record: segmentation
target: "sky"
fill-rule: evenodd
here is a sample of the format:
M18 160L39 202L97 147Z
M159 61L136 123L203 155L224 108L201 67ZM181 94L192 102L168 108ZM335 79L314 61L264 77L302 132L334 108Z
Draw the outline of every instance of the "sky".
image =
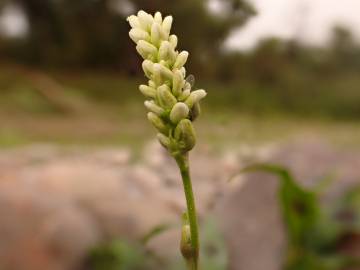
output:
M310 44L319 45L323 44L328 40L330 31L334 25L339 24L349 27L355 36L360 40L360 0L249 0L256 8L259 14L254 18L252 18L244 28L234 31L226 44L228 48L235 49L248 49L255 45L258 40L268 36L273 36L285 38L290 38L295 37ZM217 8L215 3L212 8Z
M250 20L245 27L234 31L230 36L226 42L226 47L232 49L248 49L252 47L260 40L266 37L272 36L284 38L291 38L295 37L307 43L318 45L324 44L329 37L330 30L334 25L340 24L348 27L360 41L360 0L247 0L253 4L258 12L258 15ZM0 15L0 32L15 37L25 34L27 30L27 23L20 11L13 6L7 6ZM210 9L214 12L219 12L220 8L219 4L220 0L210 0Z
M18 37L24 35L27 31L28 27L27 22L23 15L21 11L14 6L12 5L8 5L3 8L1 15L0 13L0 33L12 37Z

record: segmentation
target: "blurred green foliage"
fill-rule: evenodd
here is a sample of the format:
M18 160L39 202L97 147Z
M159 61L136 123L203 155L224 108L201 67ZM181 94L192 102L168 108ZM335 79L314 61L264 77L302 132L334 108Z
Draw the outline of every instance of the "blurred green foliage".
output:
M160 225L149 231L149 233L138 242L132 242L120 240L111 241L100 245L91 250L85 266L86 269L95 270L149 270L162 269L177 270L184 269L185 265L181 257L171 258L166 258L160 254L156 254L147 248L147 243L160 234L174 227L167 224ZM213 270L226 270L228 262L227 253L223 237L216 224L216 221L210 217L202 224L202 236L201 265L202 269Z
M130 0L1 0L0 11L5 10L8 5L12 5L23 11L29 25L28 34L19 38L0 36L0 54L2 65L1 70L5 75L0 75L0 96L9 107L19 108L27 112L43 113L62 112L66 111L66 104L55 104L37 93L32 93L37 86L22 73L17 72L14 66L36 71L41 70L45 74L55 78L58 83L66 89L71 88L64 95L77 92L76 96L106 105L118 104L122 106L136 97L136 86L140 80L139 59L128 36L129 27L125 19L127 15L141 9L151 12L158 10L174 16L174 31L179 37L180 42L179 47L190 51L191 55L188 68L190 72L196 74L197 86L204 88L209 92L208 105L203 105L234 113L249 113L256 116L280 114L341 120L358 120L360 116L360 46L352 34L346 27L338 26L334 27L328 43L322 47L316 47L305 44L297 40L284 40L273 38L267 38L259 42L253 49L246 51L232 51L224 49L224 43L234 30L243 27L256 13L249 0L217 0L219 9L215 11L208 8L209 0L158 0L152 1Z
M140 246L132 245L128 243L121 241L117 240L108 244L94 248L91 252L90 257L88 263L90 265L90 269L95 270L130 270L157 269L150 266L154 262L152 262L150 258Z
M279 176L280 184L278 191L279 201L287 234L288 243L283 266L283 270L332 270L357 269L360 265L360 260L354 253L359 245L360 237L360 186L352 188L331 203L324 206L320 199L321 194L328 185L328 178L324 178L318 187L311 189L302 187L285 167L268 164L251 165L242 171L247 172L266 172ZM146 238L146 244L142 241L132 243L118 240L100 245L91 251L86 269L99 270L105 270L170 269L175 270L184 269L183 261L179 258L165 258L150 251L146 245L151 239L173 227L168 225L160 225L150 231ZM228 270L228 260L226 247L223 236L216 225L216 221L210 217L202 225L201 231L202 240L201 259L202 269L213 270Z
M329 270L358 269L360 266L360 258L352 254L351 245L359 241L360 231L359 220L360 222L360 187L352 189L332 205L321 206L319 194L317 191L302 187L295 179L287 169L279 166L266 164L248 166L243 172L254 172L261 171L274 174L280 179L280 187L278 192L280 204L288 238L287 257L284 265L284 269L289 270Z
M191 64L194 68L200 71L212 62L212 58L220 54L220 48L224 40L229 34L231 30L244 24L250 16L255 13L252 7L244 0L221 0L223 13L220 17L212 13L207 7L209 0L162 0L150 1L128 0L62 0L58 1L48 0L5 0L9 3L17 5L24 13L30 26L27 36L17 40L5 40L0 41L1 54L24 62L39 65L75 66L82 67L116 67L130 74L137 71L139 59L128 36L129 27L125 19L129 15L143 9L148 12L160 11L164 14L172 14L175 19L173 32L178 35L181 48L189 50L194 55Z
M212 270L224 270L228 269L228 255L226 246L224 238L218 227L215 218L208 218L205 224L201 229L201 235L202 239L201 244L201 269Z

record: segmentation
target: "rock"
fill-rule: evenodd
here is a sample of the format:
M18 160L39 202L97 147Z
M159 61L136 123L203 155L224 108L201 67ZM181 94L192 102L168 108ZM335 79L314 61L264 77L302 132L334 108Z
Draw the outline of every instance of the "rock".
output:
M90 248L99 242L113 238L138 239L159 224L180 224L181 215L185 208L185 200L179 171L171 157L157 142L151 142L144 148L143 159L131 162L132 156L130 150L119 148L67 148L39 145L0 151L0 256L0 264L4 269L15 270L49 269L60 270L76 269L81 263ZM244 145L221 152L213 152L209 148L198 146L191 154L191 173L200 219L215 209L228 245L231 259L231 269L267 270L278 269L285 246L285 239L276 199L277 181L268 175L238 176L239 169L249 162L264 161L283 164L289 167L303 184L311 186L322 176L336 168L339 181L330 187L328 199L336 196L343 190L359 182L360 153L353 151L341 151L320 142L300 141L281 146L262 146L256 148ZM153 240L148 246L157 252L171 257L178 252L179 227L173 229Z
M283 253L286 247L286 241L277 199L277 191L278 181L274 176L257 173L240 177L241 183L225 191L223 199L216 209L217 216L221 222L222 227L229 249L231 269L272 270L279 270L283 259ZM360 173L357 169L360 164L360 153L352 151L340 151L322 142L316 141L303 140L294 141L280 147L270 155L266 154L265 162L282 165L289 169L300 183L308 187L314 186L323 177L337 170L336 178L339 180L330 185L322 198L326 201L331 201L345 190L359 184Z
M132 155L131 157L131 153L132 152L127 149L100 149L93 153L92 154L92 158L99 162L106 164L117 166L122 166L126 165L130 162Z
M1 240L0 249L0 258L1 266L5 269L26 269L30 270L34 269L53 269L57 270L76 269L82 262L83 257L87 252L99 239L99 232L93 219L83 210L73 205L65 199L46 194L24 187L12 184L8 185L1 185L0 190L0 215L3 217L0 223Z
M90 248L96 245L101 239L101 230L100 232L96 221L82 208L71 206L65 206L67 207L62 207L45 218L42 225L42 232L45 242L48 243L50 251L58 263L63 265L62 269L79 269L83 259L87 254Z
M278 184L276 179L271 179L274 177L259 175L248 178L239 189L231 191L218 206L216 210L217 214L221 223L221 227L228 245L230 268L232 270L245 269L258 270L262 269L273 270L281 269L282 255L285 248L285 238L277 201L276 193Z

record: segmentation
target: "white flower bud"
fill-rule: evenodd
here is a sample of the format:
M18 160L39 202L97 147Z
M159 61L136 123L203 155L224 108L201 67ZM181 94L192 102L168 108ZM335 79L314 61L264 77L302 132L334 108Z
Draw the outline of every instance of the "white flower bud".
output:
M162 41L159 49L159 57L160 59L165 61L169 59L168 58L170 47L170 43L167 41Z
M180 96L178 97L179 101L183 101L187 99L190 95L191 92L190 89L184 89Z
M165 84L158 87L157 91L157 95L160 106L166 109L170 109L175 105L177 101L175 97L172 94L170 88L166 85Z
M157 87L154 81L150 80L149 79L148 84L149 86L156 89Z
M161 41L161 37L162 35L161 33L162 29L159 23L153 23L151 29L151 43L157 46L159 45Z
M152 62L149 60L144 60L142 64L142 67L144 72L147 78L148 77L150 80L152 76L153 72L154 74L154 69L153 65L154 66L153 62Z
M147 109L152 112L158 115L159 116L160 116L164 113L164 109L163 109L157 105L156 105L154 101L145 101L144 104Z
M178 43L178 39L176 35L171 35L169 38L169 42L170 42L174 50L176 48Z
M190 90L191 92L191 84L189 82L185 81L185 84L183 88L183 91Z
M159 64L167 68L169 68L169 66L167 62L168 61L162 60L161 61L160 59Z
M154 16L154 21L159 24L161 25L162 23L162 14L160 12L156 12Z
M170 69L162 65L160 71L161 69L161 74L163 78L167 80L172 81L173 77L173 74Z
M140 85L139 88L140 91L144 96L152 98L156 98L156 89L152 87L145 85Z
M137 15L139 22L142 28L146 31L150 31L151 25L152 25L154 21L153 17L149 14L142 10L140 10Z
M173 68L178 68L178 69L182 68L185 64L188 58L189 54L187 51L182 51L177 57L175 62L173 66Z
M173 94L177 97L181 95L182 91L183 86L184 88L185 81L182 75L181 71L177 70L176 69L173 73L173 83L172 90Z
M137 45L136 48L136 49L141 56L145 59L151 58L151 56L153 56L157 54L157 49L155 46L148 42L143 40L139 40Z
M191 92L190 96L186 99L185 103L191 108L195 105L194 104L198 102L207 95L206 91L201 89L199 90L198 90Z
M154 113L153 112L149 112L147 115L148 119L157 130L162 133L167 135L169 131L167 127L161 118Z
M157 64L154 64L153 67L153 75L152 79L156 85L161 85L162 83L161 71L160 68L161 70L161 65Z
M159 57L161 60L170 61L174 61L175 55L175 53L170 44L169 41L162 41L159 50Z
M178 147L182 150L186 152L190 151L195 145L196 143L196 137L194 129L192 124L190 120L188 119L184 119L180 121L175 129L175 133L174 136L178 144Z
M186 71L185 67L181 67L180 70L182 72L184 79L186 75ZM190 86L191 86L191 85L190 84Z
M128 17L127 20L132 28L140 28L141 26L139 21L137 17L138 16L132 15Z
M180 120L184 119L188 116L189 112L189 108L185 103L179 102L175 104L170 113L170 120L175 124L177 124Z
M135 29L131 29L129 33L130 38L136 43L141 40L149 41L150 39L150 38L149 34L145 31L141 29L137 28L133 28Z
M157 138L162 146L166 148L169 148L170 144L171 143L169 138L164 135L165 134L158 133L157 136Z
M154 81L159 84L163 81L167 80L172 81L173 73L167 68L165 66L158 63L155 63L153 67L154 69L154 76L156 76L158 80L159 79L161 80L159 81Z
M165 17L162 24L162 28L165 34L165 38L163 39L168 39L170 32L173 20L173 17L172 16L169 16Z
M197 256L192 245L191 240L191 235L190 226L189 224L185 224L182 226L181 235L180 246L180 250L185 260L189 261L196 257Z

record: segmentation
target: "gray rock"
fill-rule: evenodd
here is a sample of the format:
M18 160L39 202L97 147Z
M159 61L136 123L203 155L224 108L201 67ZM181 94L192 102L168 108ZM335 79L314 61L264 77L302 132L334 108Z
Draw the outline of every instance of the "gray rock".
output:
M11 270L53 269L57 270L74 269L79 266L90 248L100 241L117 237L138 239L155 226L166 223L179 224L181 215L186 207L181 178L175 163L157 142L152 142L145 147L142 160L132 163L129 150L112 148L99 149L63 148L52 146L34 146L0 151L0 267ZM335 182L326 198L331 199L345 189L359 182L360 153L356 151L341 151L320 142L301 141L282 146L267 146L254 148L244 145L222 152L212 152L208 147L198 146L191 154L191 171L198 208L201 218L214 209L225 235L231 258L231 269L256 270L260 269L277 270L281 264L285 243L284 233L276 199L277 182L274 177L263 175L241 176L229 183L230 179L247 163L259 160L283 164L291 168L302 183L311 187L322 176L336 168L339 181ZM175 228L152 241L149 246L160 254L178 255L179 228Z

